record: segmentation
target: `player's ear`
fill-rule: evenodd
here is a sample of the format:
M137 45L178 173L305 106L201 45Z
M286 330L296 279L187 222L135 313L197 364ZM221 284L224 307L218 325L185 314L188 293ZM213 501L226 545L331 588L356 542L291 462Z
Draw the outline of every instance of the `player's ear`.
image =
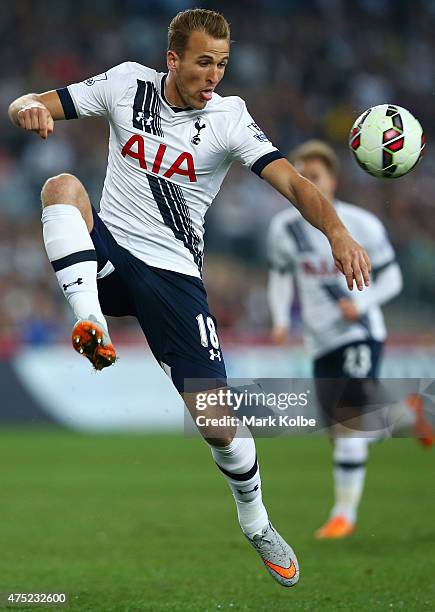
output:
M180 60L179 56L175 51L169 50L167 52L167 66L169 71L174 71L178 68L179 60Z

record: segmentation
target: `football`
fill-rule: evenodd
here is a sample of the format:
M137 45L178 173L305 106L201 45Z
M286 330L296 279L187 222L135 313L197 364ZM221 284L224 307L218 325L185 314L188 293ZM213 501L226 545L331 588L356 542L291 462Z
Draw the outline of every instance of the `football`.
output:
M373 176L384 178L397 178L403 176L413 169L421 158L425 145L425 139L422 127L417 119L406 109L396 105L388 104L371 107L358 117L351 129L349 139L349 146L358 164L367 172Z

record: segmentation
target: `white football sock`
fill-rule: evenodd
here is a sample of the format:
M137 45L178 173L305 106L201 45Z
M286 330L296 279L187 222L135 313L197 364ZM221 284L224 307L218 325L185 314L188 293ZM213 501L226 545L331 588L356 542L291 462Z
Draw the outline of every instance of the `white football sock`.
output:
M365 465L368 453L368 448L369 440L365 438L352 438L337 438L334 442L334 468L333 473L334 477L335 503L331 513L331 517L340 515L343 516L352 523L356 522L358 508L363 491L366 471Z
M102 323L107 331L107 323L104 317L99 303L96 277L97 273L97 260L94 246L89 234L86 224L78 208L72 205L62 204L54 204L44 208L42 216L44 243L48 257L55 271L59 284L77 319L87 319L91 313Z
M239 523L244 533L251 538L256 534L260 533L268 523L268 515L262 501L260 472L256 456L255 442L248 428L239 425L235 437L227 447L219 447L211 446L212 454L216 463L226 478L231 489L236 503Z

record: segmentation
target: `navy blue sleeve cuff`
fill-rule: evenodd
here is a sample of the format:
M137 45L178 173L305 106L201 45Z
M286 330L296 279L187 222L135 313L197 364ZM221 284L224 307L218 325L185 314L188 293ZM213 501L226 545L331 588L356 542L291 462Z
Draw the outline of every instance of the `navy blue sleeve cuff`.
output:
M284 157L280 151L275 150L261 157L252 165L251 170L261 178L261 173L266 166L270 163L274 161L279 159L283 159Z
M78 117L72 98L69 91L67 87L65 87L56 90L60 99L66 119L77 119Z

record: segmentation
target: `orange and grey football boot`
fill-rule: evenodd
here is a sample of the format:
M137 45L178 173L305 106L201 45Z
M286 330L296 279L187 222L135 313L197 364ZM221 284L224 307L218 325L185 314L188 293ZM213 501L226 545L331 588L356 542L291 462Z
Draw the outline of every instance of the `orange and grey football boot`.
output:
M297 584L299 577L299 565L295 554L293 550L287 543L276 531L269 522L261 533L250 538L246 536L248 540L261 557L270 575L281 585L285 587L291 587Z
M80 354L86 357L92 364L97 372L113 364L116 360L116 352L109 335L102 324L98 322L94 315L90 315L87 319L80 319L74 326L72 332L72 343L75 350Z

